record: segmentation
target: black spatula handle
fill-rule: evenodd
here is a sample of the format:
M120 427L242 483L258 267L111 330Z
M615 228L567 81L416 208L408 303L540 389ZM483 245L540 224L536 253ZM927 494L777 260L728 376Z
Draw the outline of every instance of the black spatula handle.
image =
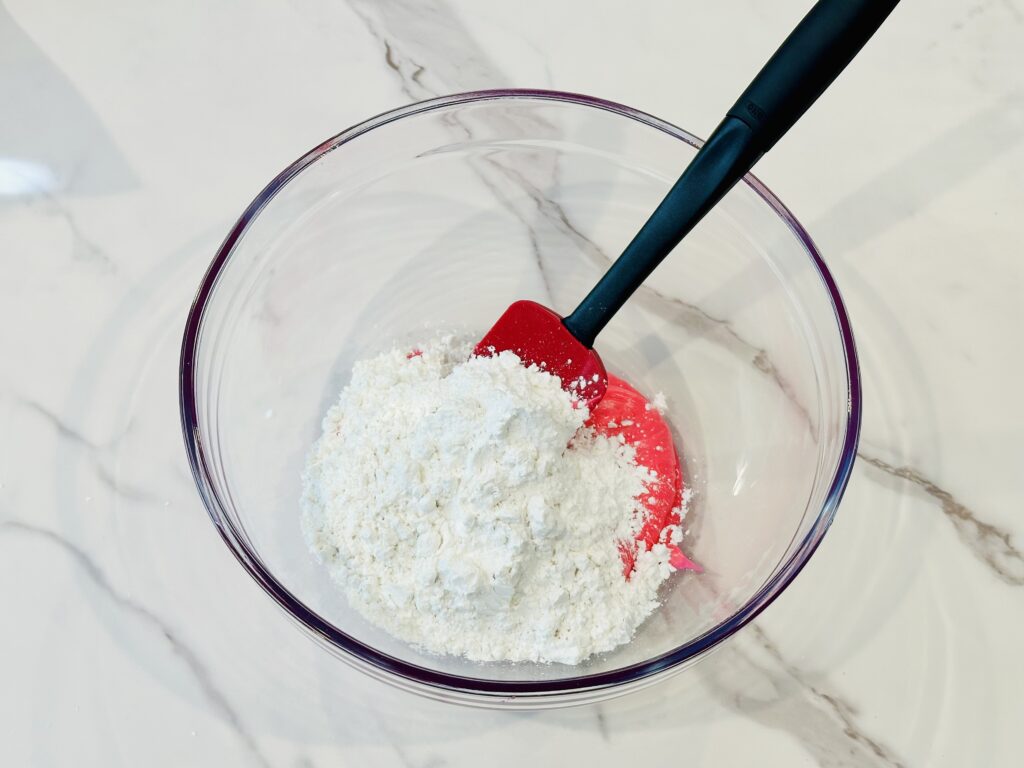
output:
M753 80L631 243L574 312L563 320L568 330L587 347L632 294L689 231L795 123L849 63L895 7L899 0L819 0Z
M726 115L743 120L751 129L760 152L767 152L795 123L852 60L897 5L898 0L823 0L814 6L757 75Z

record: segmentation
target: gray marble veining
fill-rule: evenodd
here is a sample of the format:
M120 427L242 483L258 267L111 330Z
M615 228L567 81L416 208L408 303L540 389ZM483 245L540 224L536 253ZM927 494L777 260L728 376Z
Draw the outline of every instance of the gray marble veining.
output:
M508 4L431 0L279 0L174 7L11 0L0 13L0 147L0 517L0 578L9 625L0 635L4 765L446 766L552 764L558 752L595 765L651 764L825 766L1016 766L1024 749L1019 649L1024 643L1021 464L1024 460L1024 367L1019 358L1024 136L1020 0L902 5L856 66L758 170L814 235L850 307L863 361L867 410L858 465L833 529L801 576L753 625L692 670L632 696L577 710L509 715L450 708L386 688L326 658L289 627L218 543L192 489L174 412L177 338L189 298L221 233L264 181L314 142L385 108L446 93L507 86L550 87L606 96L696 129L713 125L725 102L805 8L801 3L696 5ZM525 229L545 281L544 238L563 237L600 265L610 256L544 192L560 183L557 163L518 165L498 160L479 166L480 180ZM721 317L647 288L636 297L651 313L672 313L786 390L786 380L766 353ZM726 29L738 36L727 54L719 43ZM850 111L869 102L871 114L851 122ZM737 13L757 21L735 31Z
M194 651L184 642L170 625L144 605L120 593L110 582L98 564L82 549L55 532L16 520L0 520L0 532L17 535L30 535L46 540L72 558L89 581L120 610L135 620L141 622L165 640L172 653L178 657L199 688L213 710L229 724L246 750L251 754L255 765L270 766L269 762L261 752L257 742L245 726L226 696L216 685L211 674ZM71 430L66 432L79 440L83 439Z

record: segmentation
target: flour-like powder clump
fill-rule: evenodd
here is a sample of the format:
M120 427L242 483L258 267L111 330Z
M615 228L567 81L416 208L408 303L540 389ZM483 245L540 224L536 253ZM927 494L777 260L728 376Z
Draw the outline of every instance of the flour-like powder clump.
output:
M304 477L303 526L310 545L359 612L397 637L432 652L459 655L478 661L540 661L573 664L629 641L640 623L656 608L658 587L673 569L668 546L681 536L677 525L666 528L663 539L648 550L641 546L630 579L624 578L620 544L634 540L644 521L644 489L659 479L637 463L633 446L587 427L588 410L561 387L559 379L507 352L491 357L470 357L471 345L447 336L408 352L399 349L355 364L350 382L323 421L323 434L312 451Z

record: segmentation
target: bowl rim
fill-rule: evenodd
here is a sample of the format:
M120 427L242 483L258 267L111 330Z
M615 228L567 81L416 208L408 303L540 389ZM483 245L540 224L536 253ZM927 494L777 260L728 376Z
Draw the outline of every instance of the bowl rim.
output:
M606 111L639 122L699 148L703 142L683 129L644 112L612 101L569 92L534 89L493 89L437 97L389 110L349 128L321 143L284 169L256 196L230 230L205 273L191 306L183 335L179 372L179 405L185 447L198 492L220 536L247 572L278 604L316 638L362 662L403 679L406 685L493 699L504 697L558 697L602 688L627 687L653 675L671 670L699 657L751 622L783 592L813 555L835 515L855 463L862 416L860 370L850 321L837 285L808 233L784 204L762 182L749 172L742 180L772 208L801 243L829 294L842 342L846 368L848 399L843 448L819 514L799 545L774 575L734 613L700 636L657 657L610 671L546 680L498 680L455 675L416 665L382 652L344 632L306 606L274 577L247 543L247 537L233 523L213 482L198 420L195 365L206 307L216 284L238 241L263 208L297 175L331 151L379 127L410 116L474 102L499 100L552 101Z

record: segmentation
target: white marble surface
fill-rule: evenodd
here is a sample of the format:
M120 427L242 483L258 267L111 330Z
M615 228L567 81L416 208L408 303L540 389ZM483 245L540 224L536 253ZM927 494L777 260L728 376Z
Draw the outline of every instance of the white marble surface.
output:
M1024 367L1020 364L1024 281L1024 2L906 2L847 74L760 166L759 173L816 237L849 303L864 365L866 412L860 461L834 527L794 586L738 639L686 674L640 693L594 707L528 714L457 709L393 690L332 661L295 630L234 562L211 528L189 478L178 426L175 377L180 333L191 294L228 225L269 178L297 155L340 129L393 106L436 94L507 85L569 89L626 102L704 135L809 2L471 2L467 0L237 0L203 3L136 3L113 0L5 0L0 6L0 362L0 764L7 766L448 766L565 764L727 766L1017 766L1024 751L1024 553Z

